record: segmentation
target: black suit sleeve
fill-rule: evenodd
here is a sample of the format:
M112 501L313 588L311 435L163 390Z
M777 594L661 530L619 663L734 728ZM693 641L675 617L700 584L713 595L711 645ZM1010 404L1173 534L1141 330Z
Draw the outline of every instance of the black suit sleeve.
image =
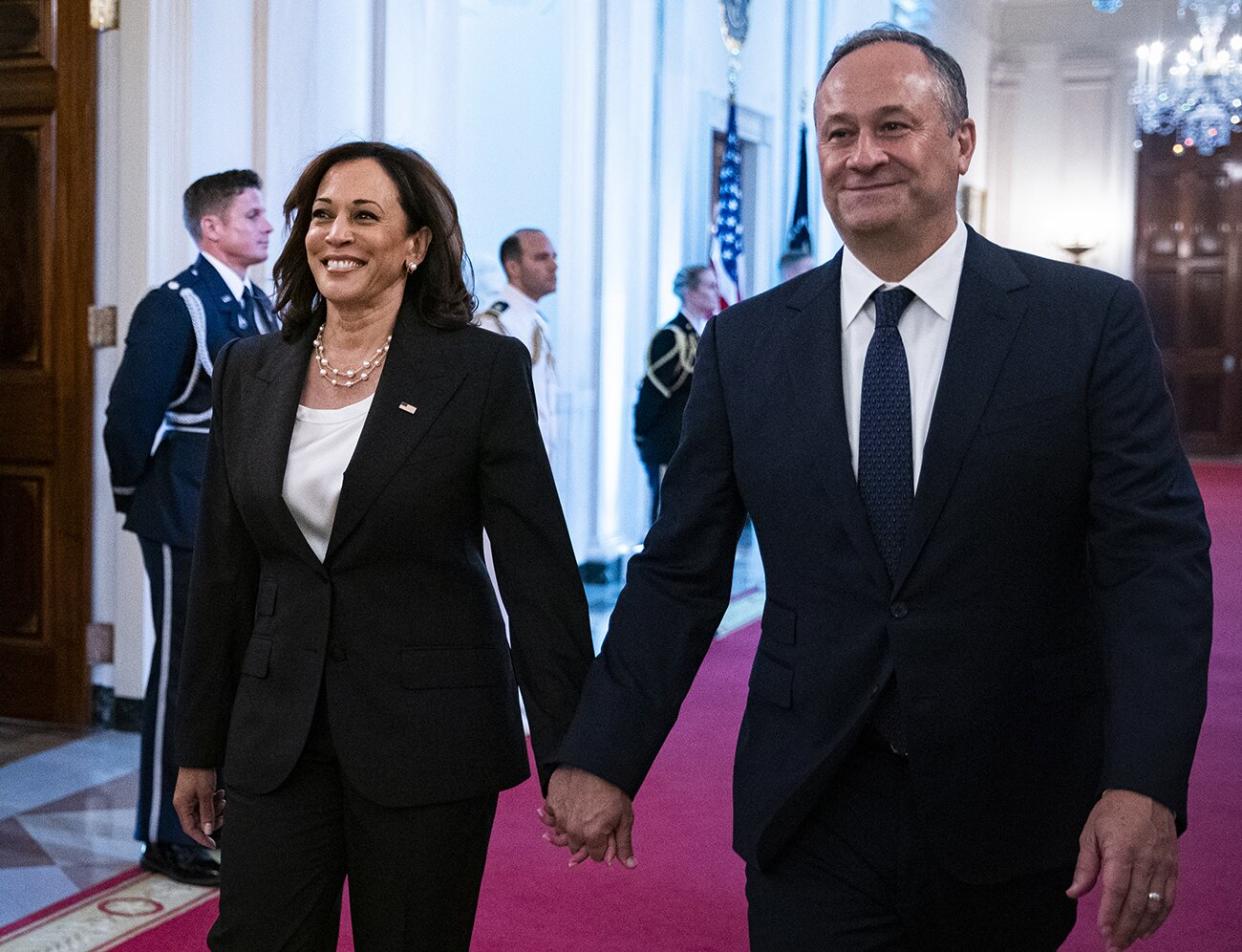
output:
M682 441L664 477L662 515L648 535L643 552L630 560L626 584L616 605L602 651L592 667L580 707L562 750L565 762L589 770L634 796L672 727L729 601L735 551L745 514L732 467L732 442L719 363L717 321L710 321L701 343L683 425Z
M214 360L213 413L192 568L180 674L176 732L177 763L183 767L217 768L222 764L241 657L252 631L259 569L259 554L234 502L230 487L225 450L230 413L244 413L244 406L228 404L230 372L237 373L227 360L237 339L227 342Z
M1206 702L1206 677L1211 638L1212 599L1208 531L1198 490L1178 440L1173 409L1141 296L1133 285L1124 281L1112 298L1090 383L1091 458L1089 546L1098 618L1103 638L1109 697L1105 767L1100 788L1122 788L1144 793L1172 808L1184 827L1189 773Z
M570 539L538 426L528 352L519 340L499 337L482 424L481 479L483 519L491 544L499 589L508 613L513 664L524 697L539 778L544 789L557 759L557 749L572 718L593 653L588 609Z
M160 288L146 294L135 310L126 338L126 349L110 391L103 436L117 511L127 512L132 499L132 491L146 470L155 438L168 407L185 385L194 359L195 338L189 316L182 301L174 292Z

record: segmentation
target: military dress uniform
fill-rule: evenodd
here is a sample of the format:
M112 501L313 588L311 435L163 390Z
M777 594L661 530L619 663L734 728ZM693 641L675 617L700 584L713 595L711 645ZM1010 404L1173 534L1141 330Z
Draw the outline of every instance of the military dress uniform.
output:
M535 392L539 426L548 456L552 461L556 438L556 407L558 388L554 358L549 338L547 322L537 308L535 301L509 283L493 299L491 304L476 315L476 322L485 329L521 340L530 352L532 379Z
M646 372L640 386L634 413L635 437L640 457L647 472L652 495L651 518L653 523L659 511L659 492L663 474L677 447L680 438L683 414L688 399L698 346L699 336L689 318L680 313L656 332L648 349Z
M214 265L201 254L192 266L147 294L137 306L129 328L124 355L111 388L103 435L117 510L125 515L124 527L138 535L151 592L155 641L144 702L139 794L135 838L140 841L189 845L172 805L177 769L172 743L181 644L201 483L204 475L211 410L211 377L214 357L227 341L276 329L277 323L269 298L258 288L249 284L239 301Z

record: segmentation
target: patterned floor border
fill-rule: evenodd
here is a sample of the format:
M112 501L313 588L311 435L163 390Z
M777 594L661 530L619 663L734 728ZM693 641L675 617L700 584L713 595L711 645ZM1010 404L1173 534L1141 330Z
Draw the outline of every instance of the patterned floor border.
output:
M179 884L164 877L134 869L0 930L0 951L5 952L105 952L143 932L183 914L215 897L217 889Z

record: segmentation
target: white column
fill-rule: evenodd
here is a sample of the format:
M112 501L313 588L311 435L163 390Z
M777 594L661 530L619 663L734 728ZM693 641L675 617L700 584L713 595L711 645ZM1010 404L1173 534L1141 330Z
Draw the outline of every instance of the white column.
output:
M598 403L599 448L597 544L605 551L620 551L636 537L635 513L622 511L621 499L631 499L634 487L642 485L641 469L632 442L632 409L636 383L641 374L651 305L652 272L650 250L659 233L653 227L652 164L654 75L658 66L654 58L655 11L652 5L635 5L625 0L613 0L607 6L605 63L600 77L603 83L603 189L597 198L602 209L600 294Z
M99 111L108 128L99 142L115 141L117 162L101 170L100 190L115 188L117 196L115 224L100 232L101 240L113 232L116 240L111 258L98 264L113 275L119 341L123 341L135 305L153 284L170 277L186 265L194 249L182 225L181 197L188 180L189 140L191 20L189 0L150 0L126 5L114 72L110 71L110 81L116 83L116 111ZM141 698L145 687L145 673L154 637L145 596L145 576L136 537L120 529L121 517L102 513L96 524L107 526L115 547L113 621L115 627L114 684L117 697ZM122 352L119 347L114 359L118 363Z
M558 364L561 389L562 466L557 479L563 488L562 499L578 559L603 558L599 533L600 487L600 435L597 416L601 354L596 342L602 311L602 276L606 266L602 245L603 215L598 201L604 190L605 113L603 79L607 44L605 0L578 0L566 6L565 17L561 114L561 194L559 232L562 265L558 275L559 312L575 316L558 327Z
M383 75L383 139L418 150L445 176L451 188L457 164L458 125L461 120L457 78L461 57L461 10L458 5L435 0L394 0L386 3ZM469 128L478 130L472 121Z
M1115 152L1125 139L1125 132L1115 121L1114 97L1116 64L1108 59L1075 57L1060 62L1061 121L1059 158L1061 187L1057 195L1060 222L1054 240L1058 246L1077 240L1096 245L1100 250L1086 254L1084 263L1101 266L1107 258L1110 270L1116 270L1116 263L1130 259L1130 248L1128 243L1120 257L1115 210L1109 199L1115 195Z
M253 158L254 66L255 0L213 0L209 3L191 3L189 34L194 40L189 49L188 94L185 119L189 138L187 181L228 169L250 167Z
M1014 243L1012 205L1015 192L1014 173L1014 151L1018 144L1018 131L1021 121L1020 90L1024 77L1023 65L1011 60L999 60L993 63L989 87L989 124L991 139L987 154L988 158L987 180L990 184L985 213L985 231L988 237L999 243L1007 245Z
M265 63L265 75L256 82L256 96L262 97L262 105L254 110L265 117L265 129L255 138L263 143L264 153L255 159L263 167L268 203L275 223L285 197L310 158L331 145L372 135L372 108L373 0L266 0L266 50L255 58Z

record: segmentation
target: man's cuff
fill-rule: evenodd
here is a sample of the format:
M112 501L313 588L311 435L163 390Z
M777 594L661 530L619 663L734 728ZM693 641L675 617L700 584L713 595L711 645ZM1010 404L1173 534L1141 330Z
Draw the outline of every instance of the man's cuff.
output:
M125 487L113 486L112 490L116 511L123 514L127 514L132 504L135 487Z

